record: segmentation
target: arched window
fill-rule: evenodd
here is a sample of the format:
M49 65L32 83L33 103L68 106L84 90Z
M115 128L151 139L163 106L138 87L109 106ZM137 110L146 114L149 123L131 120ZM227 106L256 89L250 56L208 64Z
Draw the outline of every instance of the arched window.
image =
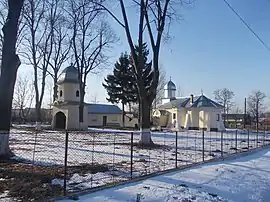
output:
M60 97L62 97L63 93L61 89L60 92Z
M79 90L77 90L76 93L76 97L79 97Z

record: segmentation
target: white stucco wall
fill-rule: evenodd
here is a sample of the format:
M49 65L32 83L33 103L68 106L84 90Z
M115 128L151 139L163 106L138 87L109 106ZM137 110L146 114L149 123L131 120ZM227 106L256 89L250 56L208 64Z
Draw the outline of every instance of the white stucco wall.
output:
M76 97L76 91L80 90L79 89L79 84L69 83L64 83L60 85L58 85L58 100L61 101L79 101L80 98L78 97ZM62 96L60 96L60 91L62 91Z
M171 109L167 109L167 110L169 113L168 119L168 123L167 126L171 128L176 126L177 129L178 125L178 112L177 108L173 108ZM175 115L175 120L174 117L174 113ZM176 121L176 125L175 123Z
M77 105L69 105L68 111L69 115L68 118L68 129L79 129L86 130L88 127L88 108L86 107L84 107L84 121L83 123L79 123L79 106Z
M178 108L177 115L177 119L179 127L184 127L185 123L186 116L187 110L184 108L180 108L179 110Z
M162 101L162 105L170 102L170 98L163 98Z
M88 126L93 127L102 127L103 125L103 117L106 116L107 118L107 125L117 126L121 126L122 119L122 115L120 114L88 114Z
M64 113L66 117L66 129L69 130L76 130L80 129L83 130L87 130L88 126L88 116L87 111L88 111L87 107L84 107L84 121L83 123L79 123L79 106L77 105L63 105L61 106L54 106L53 109L53 118L52 125L53 129L55 127L55 123L56 117L55 118L56 113L60 111Z
M63 112L65 114L66 118L66 127L68 123L68 108L67 106L59 107L59 108L54 106L52 112L52 125L51 123L52 128L55 128L56 122L56 114L59 112Z
M193 108L189 110L190 117L191 121L191 126L189 127L194 127L199 128L199 115L200 109L196 108Z
M204 121L201 121L200 124L200 128L207 128L207 130L210 130L212 128L217 128L218 130L222 130L223 121L222 118L222 109L216 108L201 108L200 114L203 118L204 116ZM219 122L217 119L218 117L218 113L219 115Z

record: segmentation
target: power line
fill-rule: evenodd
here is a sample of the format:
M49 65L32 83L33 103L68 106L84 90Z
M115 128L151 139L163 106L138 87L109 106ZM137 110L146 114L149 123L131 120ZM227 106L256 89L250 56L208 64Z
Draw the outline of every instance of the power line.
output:
M244 24L253 34L262 44L270 53L270 49L268 45L258 36L255 32L245 21L237 12L226 0L223 0L226 4L232 11Z

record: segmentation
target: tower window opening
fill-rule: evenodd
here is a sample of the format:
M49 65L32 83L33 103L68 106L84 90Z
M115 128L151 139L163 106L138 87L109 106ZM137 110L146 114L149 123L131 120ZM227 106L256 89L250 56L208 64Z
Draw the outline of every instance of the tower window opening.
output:
M76 97L79 97L79 93L80 94L78 89L76 92Z
M62 97L63 93L61 89L60 92L60 97Z

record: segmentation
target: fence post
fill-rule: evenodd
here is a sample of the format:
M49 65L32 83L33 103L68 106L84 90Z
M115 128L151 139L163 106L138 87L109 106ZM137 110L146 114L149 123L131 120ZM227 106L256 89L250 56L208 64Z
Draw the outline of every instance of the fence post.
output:
M38 130L36 129L35 133L34 146L32 160L32 174L34 171L35 158L36 148L37 140Z
M205 136L204 138L205 134L204 136L204 130L202 130L202 158L204 162L205 160L204 156L206 155L204 155L205 151L205 145L204 140L205 142Z
M134 135L132 131L131 133L131 154L130 159L131 157L130 161L131 159L130 168L130 177L132 180L133 176L133 148L134 144L133 146L133 141Z
M250 130L247 130L248 138L248 147L247 145L249 151L250 142L249 131Z
M258 136L259 130L258 132L258 127L257 125L256 138L256 148L258 148Z
M175 142L176 140L175 145L176 145L175 152L176 152L175 157L175 168L179 167L178 166L178 133L176 130L176 135Z
M237 147L237 131L236 129L235 138L235 144L236 154L238 150Z
M65 152L64 167L64 196L66 196L67 192L66 194L67 179L67 165L68 149L68 135L69 135L67 131L66 130L65 143Z
M264 139L263 146L265 146L266 133L266 128L264 126Z
M221 157L224 158L223 149L223 130L221 133Z

